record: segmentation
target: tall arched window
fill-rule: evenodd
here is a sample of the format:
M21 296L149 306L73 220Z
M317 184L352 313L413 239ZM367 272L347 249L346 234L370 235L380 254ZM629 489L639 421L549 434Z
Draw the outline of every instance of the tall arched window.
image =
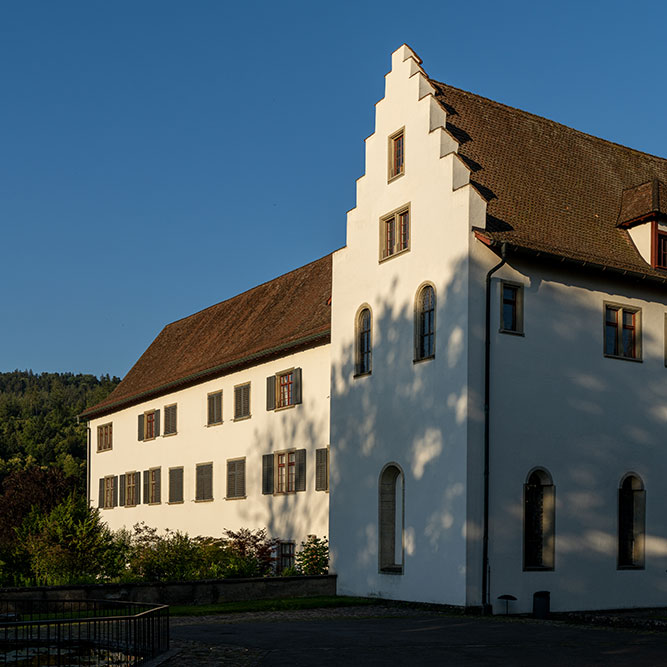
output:
M380 572L395 574L403 574L403 520L404 498L404 478L401 469L393 462L384 467L381 473L379 483L379 566Z
M356 330L356 375L370 374L372 370L372 322L370 308L363 308L358 315Z
M555 536L554 530L555 524L555 488L549 473L542 469L537 469L530 473L524 487L524 570L537 569L554 569Z
M629 474L623 479L618 492L618 568L644 568L645 516L645 492L642 481L637 475Z
M415 360L419 360L431 358L435 355L435 292L432 286L426 285L419 292L417 296L415 318Z

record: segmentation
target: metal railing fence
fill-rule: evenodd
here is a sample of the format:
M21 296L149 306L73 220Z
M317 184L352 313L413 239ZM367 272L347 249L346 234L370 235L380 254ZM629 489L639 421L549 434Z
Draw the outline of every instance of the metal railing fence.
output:
M0 665L11 665L25 667L37 667L48 665L79 667L139 665L145 661L169 649L169 606L120 601L98 600L49 600L17 599L12 600L0 600Z

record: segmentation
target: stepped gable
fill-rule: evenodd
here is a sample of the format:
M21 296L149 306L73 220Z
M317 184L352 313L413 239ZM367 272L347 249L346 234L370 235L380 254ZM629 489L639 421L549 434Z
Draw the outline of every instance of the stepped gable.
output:
M81 418L90 419L185 386L196 383L306 347L325 343L329 340L331 316L330 311L332 255L327 256L227 300L166 326L117 387L105 400L83 412Z
M511 246L666 280L667 272L654 269L643 260L625 229L617 228L624 192L655 179L667 183L667 160L597 138L549 120L490 100L430 79L436 90L436 97L447 113L447 128L459 143L458 153L471 170L470 180L487 201L487 228L477 234L491 244L505 241Z

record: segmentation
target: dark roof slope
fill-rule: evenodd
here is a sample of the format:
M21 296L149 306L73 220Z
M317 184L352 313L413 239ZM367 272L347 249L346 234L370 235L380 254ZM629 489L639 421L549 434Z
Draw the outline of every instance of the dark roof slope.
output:
M509 245L659 278L667 278L666 272L651 268L638 253L626 230L617 227L624 190L657 179L667 182L667 160L597 138L554 122L432 80L437 97L447 113L447 129L459 143L459 154L472 170L471 181L487 200L487 222L485 236L493 242L507 241Z
M89 419L190 384L202 381L275 356L280 356L304 347L329 341L332 256L329 255L232 298L166 326L107 399L83 412L81 417Z

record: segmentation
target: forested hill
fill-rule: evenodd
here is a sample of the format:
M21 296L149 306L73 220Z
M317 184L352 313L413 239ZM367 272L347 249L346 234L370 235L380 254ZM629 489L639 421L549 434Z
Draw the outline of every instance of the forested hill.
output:
M0 373L0 481L6 473L32 465L60 467L67 476L82 478L86 454L86 442L85 423L77 424L77 416L87 407L100 401L108 395L120 381L117 377L87 375L67 373L36 373L18 370L11 372Z

